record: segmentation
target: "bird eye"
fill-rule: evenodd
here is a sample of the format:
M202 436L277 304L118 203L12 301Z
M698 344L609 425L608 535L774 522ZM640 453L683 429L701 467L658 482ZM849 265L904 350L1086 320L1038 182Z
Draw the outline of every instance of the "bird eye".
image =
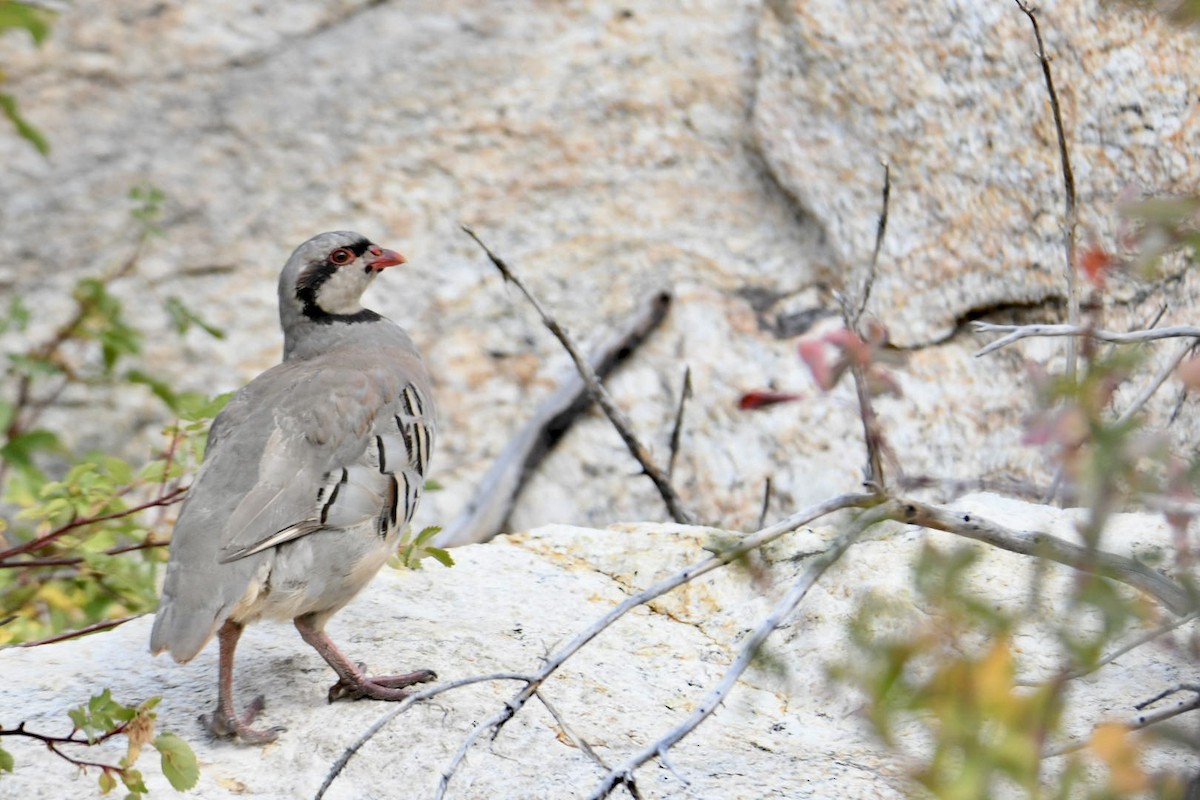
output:
M354 258L354 254L349 250L345 248L338 248L331 252L329 256L329 261L335 265L344 265L350 263Z

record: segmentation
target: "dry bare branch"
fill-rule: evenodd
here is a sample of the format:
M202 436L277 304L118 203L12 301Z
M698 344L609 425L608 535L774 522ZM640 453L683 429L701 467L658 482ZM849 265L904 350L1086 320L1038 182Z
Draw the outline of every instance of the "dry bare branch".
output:
M1188 712L1200 710L1200 684L1181 684L1166 690L1135 706L1139 711L1174 694L1191 691L1194 695L1191 699L1178 701L1174 705L1147 713L1139 714L1123 724L1130 731L1142 730ZM1052 758L1078 751L1090 745L1091 736L1078 741L1049 749L1043 753L1043 758Z
M1035 12L1024 0L1015 0L1017 5L1030 21L1036 42L1038 59L1041 67L1055 126L1064 191L1064 242L1069 324L1075 325L1079 324L1079 301L1076 286L1075 253L1078 218L1075 183L1060 105L1053 78L1051 67ZM1072 338L1068 344L1066 376L1073 381L1076 371L1076 343Z
M352 743L333 764L313 800L322 800L326 792L350 760L362 746L400 714L417 703L453 689L484 682L511 680L529 682L532 676L518 673L499 672L485 675L468 677L435 685L413 693L393 706Z
M773 492L772 478L768 475L764 482L764 488L760 514L758 522L758 529L764 527L766 523L766 519L768 515Z
M653 460L649 452L636 437L632 430L632 425L601 383L573 341L554 317L549 314L538 300L514 273L506 262L497 255L467 226L463 224L462 229L482 248L494 266L499 270L506 281L513 284L535 308L545 325L565 348L585 382L594 399L609 419L633 456L638 460L646 474L656 486L674 520L683 524L696 524L696 519L686 508L667 477Z
M865 511L819 555L813 558L806 570L764 619L746 639L737 658L718 683L687 718L669 732L640 750L619 767L610 771L590 795L590 800L606 799L618 786L631 786L634 780L634 771L649 761L666 753L707 719L725 699L740 677L757 656L768 636L776 630L792 615L799 604L828 568L837 561L865 530L882 521L894 518L902 512L897 501L890 500Z
M666 473L669 479L673 476L674 467L680 446L685 408L687 402L693 395L690 364L685 369L678 405L670 438L670 449Z
M1164 365L1150 382L1120 415L1117 420L1118 424L1126 422L1136 414L1171 375L1183 360L1195 347L1195 342L1186 342Z
M1088 669L1074 670L1051 679L1056 682L1076 679L1093 673L1113 662L1118 658L1184 625L1194 621L1200 616L1200 611L1192 611L1191 613L1146 632L1111 652L1101 657ZM1020 686L1039 687L1046 685L1047 681L1016 680L1015 684Z
M84 636L93 633L112 629L145 615L143 614L134 614L122 618L105 620L77 629L61 633L42 639L34 641L22 642L14 646L26 648L56 643Z
M452 547L488 541L501 531L529 475L556 440L591 401L585 382L576 370L570 369L559 382L558 388L540 404L535 412L507 444L490 467L462 512L438 534L433 544L439 547ZM612 335L593 350L588 362L598 377L606 375L643 342L665 317L672 297L668 292L657 292L646 300Z
M972 513L953 511L911 499L902 499L901 504L902 513L897 520L952 533L1019 554L1045 558L1075 569L1121 582L1147 593L1176 615L1185 615L1195 610L1195 602L1185 589L1151 568L1134 559L1084 547L1043 532L1012 530Z
M491 731L494 738L506 722L518 713L545 681L572 656L598 635L631 610L647 603L668 592L709 572L732 562L805 524L842 509L877 505L882 500L875 494L843 494L793 514L783 520L745 537L732 546L686 568L627 598L589 626L548 658L540 669L530 677L528 683L509 700L501 710L476 725L463 741L443 770L435 795L438 800L444 797L450 781L472 747L484 733Z
M571 742L575 746L607 772L610 768L606 762L598 755L588 742L576 733L557 709L546 697L544 693L540 691L535 692L535 696L551 715L562 732ZM641 796L635 784L628 788L635 800L641 800Z
M1200 338L1200 327L1184 325L1126 332L1118 332L1096 329L1084 325L1058 324L1007 325L975 321L972 328L978 333L1004 333L1005 335L980 349L974 355L979 358L1024 338L1065 336L1074 337L1088 337L1101 341L1117 344L1134 344L1169 338Z
M882 188L881 209L877 222L876 235L871 259L868 265L868 270L858 294L856 310L852 314L848 313L846 321L848 328L856 331L869 299L877 271L878 260L886 232L889 212L890 188L890 165L886 160L882 160L881 165L884 171Z

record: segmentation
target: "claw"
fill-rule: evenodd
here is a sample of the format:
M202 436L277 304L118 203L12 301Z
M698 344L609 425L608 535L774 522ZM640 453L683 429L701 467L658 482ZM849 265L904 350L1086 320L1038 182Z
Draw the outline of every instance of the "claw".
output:
M251 723L265 707L265 697L260 695L253 700L240 717L223 714L219 707L211 714L204 714L199 717L200 723L215 736L219 738L235 737L245 744L264 745L275 741L286 728L278 726L266 729L256 729L251 727Z
M400 675L353 678L349 679L342 677L329 689L328 698L329 703L344 699L356 700L365 698L389 701L399 701L410 695L402 689L415 684L436 680L436 675L432 670L425 669Z

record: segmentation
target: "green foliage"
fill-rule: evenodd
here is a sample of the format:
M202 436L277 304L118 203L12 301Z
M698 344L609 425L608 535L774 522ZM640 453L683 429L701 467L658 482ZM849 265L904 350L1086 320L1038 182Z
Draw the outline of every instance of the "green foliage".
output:
M103 275L81 277L71 295L73 306L65 321L42 342L5 354L0 396L0 492L7 514L0 524L0 645L36 639L154 609L156 604L155 579L158 567L165 559L164 512L184 496L182 481L202 460L207 426L232 395L211 398L195 392L180 392L138 362L145 335L129 322L113 284L132 275L145 241L161 232L156 222L164 197L154 187L137 187L131 191L131 215L138 227L136 252L129 260ZM120 785L136 800L148 792L141 772L134 768L142 746L150 744L159 752L163 774L179 791L192 787L198 779L196 759L187 743L169 732L154 736L155 698L134 707L117 703L106 689L69 713L74 729L64 738L0 728L0 736L26 736L43 742L54 752L80 768L100 768L99 789L108 794ZM128 386L146 387L174 420L164 428L166 446L144 463L135 464L110 454L70 452L58 434L41 424L43 413L71 386L102 390ZM118 736L128 738L128 754L114 765L76 759L62 748L93 745ZM174 297L163 303L181 334L194 326L214 336L223 335ZM27 333L32 321L28 307L16 296L0 319L0 332ZM14 770L13 754L0 748L0 773Z
M43 7L18 0L0 0L0 38L9 30L22 30L28 33L36 44L41 44L49 34L53 14ZM9 120L19 135L30 143L43 155L47 155L49 151L49 143L39 130L26 120L19 110L16 99L10 94L0 92L0 114ZM0 70L0 84L5 80L5 74Z
M193 787L198 780L199 774L195 756L188 743L168 731L154 736L156 716L154 710L161 698L155 697L137 705L125 705L113 699L109 690L105 689L85 704L67 713L74 726L68 735L60 737L29 731L22 725L14 729L0 728L0 736L25 738L38 742L80 769L96 768L100 770L98 785L102 794L107 794L117 787L118 778L128 791L127 800L138 800L148 793L142 773L134 767L144 746L148 743L160 752L162 773L175 789L184 791ZM116 764L82 760L71 754L73 749L110 741L121 736L126 738L126 753ZM14 760L10 753L0 748L0 771L14 771Z
M0 617L9 621L0 628L0 644L30 640L155 608L154 584L156 569L164 557L163 510L182 499L181 479L201 460L207 423L228 400L173 390L169 382L138 365L145 335L127 320L123 304L113 289L117 280L133 275L137 255L104 275L81 277L72 293L73 306L65 321L41 343L7 353L0 392L0 495L10 511L0 522ZM166 448L147 462L135 465L113 455L69 452L57 433L39 424L45 411L65 389L74 385L100 389L144 385L176 420L165 428ZM164 198L152 187L136 187L130 194L139 250L156 229L155 220ZM0 330L27 334L32 317L20 298L13 298L0 322ZM186 313L202 330L217 332L191 312Z
M856 657L833 668L833 675L862 689L868 697L867 717L885 742L893 744L895 728L914 720L928 731L934 750L912 768L912 777L936 798L988 798L1004 782L1021 787L1029 797L1040 796L1041 749L1047 733L1056 729L1061 713L1061 696L1056 685L1028 692L1017 688L1013 640L1014 618L981 601L963 587L965 576L977 558L978 548L966 547L944 553L927 546L913 572L912 584L917 592L916 606L926 612L915 620L909 603L889 603L875 596L863 604L849 629Z
M437 526L431 526L423 529L413 537L411 527L406 529L401 538L397 553L389 559L388 564L394 568L401 569L417 569L421 567L421 561L427 557L431 557L446 567L452 567L454 563L453 559L445 549L436 547L429 544L432 540L442 529Z
M159 751L161 758L161 768L164 775L177 791L186 791L194 787L199 778L199 770L195 754L184 740L171 733L163 733L154 739L153 746Z
M37 44L41 44L49 34L52 14L43 7L34 5L18 0L3 0L0 4L0 33L13 29L26 30Z

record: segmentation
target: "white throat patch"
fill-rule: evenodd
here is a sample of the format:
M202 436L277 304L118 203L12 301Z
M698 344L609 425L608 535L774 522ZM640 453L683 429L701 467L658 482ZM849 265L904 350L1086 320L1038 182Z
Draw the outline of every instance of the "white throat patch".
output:
M366 270L356 261L339 269L321 284L317 290L315 300L318 307L327 313L335 315L353 314L361 310L361 296L374 277L373 273Z

